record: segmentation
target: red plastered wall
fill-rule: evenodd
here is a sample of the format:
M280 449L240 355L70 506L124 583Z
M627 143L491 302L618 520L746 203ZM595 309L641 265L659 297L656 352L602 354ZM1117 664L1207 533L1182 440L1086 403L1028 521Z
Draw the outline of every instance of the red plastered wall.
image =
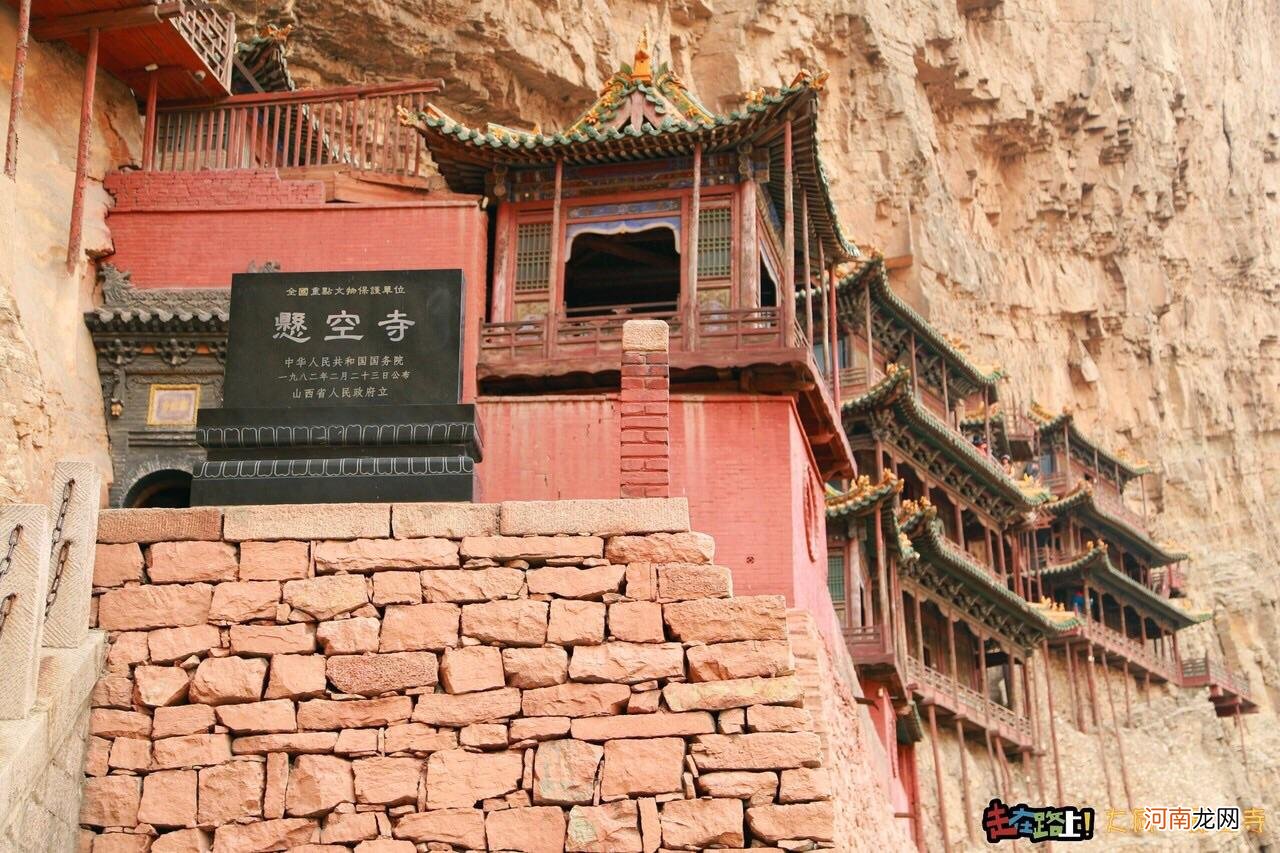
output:
M232 275L273 260L286 272L452 268L462 269L467 287L465 305L463 400L473 400L479 333L485 304L487 240L486 215L471 198L372 204L324 203L323 185L314 181L282 181L271 170L209 173L113 173L105 182L117 200L107 219L115 250L105 261L130 274L133 284L140 289L230 286Z
M821 487L791 399L785 397L740 395L671 397L671 495L688 497L693 528L716 537L717 562L733 569L735 595L785 594L789 604L809 610L826 636L840 638L826 586L825 569L826 552ZM485 457L478 467L479 492L485 501L617 497L619 488L619 429L616 395L481 398L478 402ZM816 521L814 557L809 553L804 500L818 500L808 518ZM812 478L813 489L803 487Z

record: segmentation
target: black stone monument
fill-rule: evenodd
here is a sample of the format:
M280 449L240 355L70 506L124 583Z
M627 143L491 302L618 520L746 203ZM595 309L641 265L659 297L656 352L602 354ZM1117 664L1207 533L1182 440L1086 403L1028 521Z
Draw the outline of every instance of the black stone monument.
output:
M463 282L460 270L245 274L233 276L223 406L199 410L196 441L208 451L208 461L196 465L192 488L192 505L418 501L470 501L473 497L473 470L481 452L473 405L460 404Z

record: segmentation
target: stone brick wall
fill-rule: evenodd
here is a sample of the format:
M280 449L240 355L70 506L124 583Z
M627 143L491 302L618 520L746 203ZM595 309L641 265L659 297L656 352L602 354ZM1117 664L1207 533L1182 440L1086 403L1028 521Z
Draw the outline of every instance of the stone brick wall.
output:
M483 505L371 505L115 511L102 513L95 576L95 622L111 639L106 671L94 692L82 823L91 853L300 850L372 853L419 850L626 851L721 848L809 849L833 846L831 781L795 669L781 596L733 597L730 570L714 563L714 541L689 529L685 500L638 499Z
M210 172L167 172L117 171L106 174L103 185L112 196L116 210L135 209L188 209L220 207L317 205L325 203L325 188L321 181L282 180L276 169L254 169Z

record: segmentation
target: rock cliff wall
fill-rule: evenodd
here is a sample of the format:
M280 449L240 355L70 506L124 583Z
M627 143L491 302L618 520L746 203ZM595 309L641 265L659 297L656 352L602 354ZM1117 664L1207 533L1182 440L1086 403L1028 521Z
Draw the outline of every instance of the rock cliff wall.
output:
M962 336L978 361L1000 361L1014 373L1003 396L1024 406L1034 399L1055 410L1069 403L1106 444L1156 461L1149 492L1158 514L1156 533L1192 548L1191 599L1215 612L1214 625L1189 632L1185 654L1218 645L1249 674L1264 711L1246 722L1247 771L1226 730L1189 694L1176 701L1187 713L1135 715L1130 736L1181 741L1186 753L1132 751L1133 774L1190 771L1208 760L1244 799L1280 789L1280 730L1274 724L1280 691L1280 532L1272 518L1280 484L1280 112L1274 93L1280 90L1280 6L1241 0L1136 4L1083 0L941 0L602 2L364 4L355 7L319 0L238 5L246 21L296 22L292 59L298 78L318 82L442 76L449 86L441 101L457 116L564 125L589 98L648 26L660 51L711 106L728 107L748 88L785 83L799 66L831 70L822 116L824 151L847 230L897 261L893 284L944 331Z

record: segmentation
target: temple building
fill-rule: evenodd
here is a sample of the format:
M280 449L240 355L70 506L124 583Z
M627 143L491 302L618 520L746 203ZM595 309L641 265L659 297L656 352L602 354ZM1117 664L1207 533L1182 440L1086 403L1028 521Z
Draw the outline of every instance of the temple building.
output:
M1154 685L1207 689L1218 716L1256 711L1248 683L1213 654L1187 655L1178 636L1209 617L1188 609L1181 552L1150 537L1143 464L1103 449L1068 414L1009 403L1004 373L942 333L895 291L886 260L842 231L817 134L825 74L800 71L784 86L753 90L729 113L710 110L642 37L633 55L561 131L460 120L439 104L442 80L307 89L296 86L287 61L287 30L270 29L237 42L234 20L206 5L157 4L145 19L100 32L88 1L36 25L133 87L142 123L140 156L106 175L113 251L96 260L100 292L85 318L97 359L113 474L107 502L119 508L187 506L192 472L205 458L195 434L197 410L221 404L233 275L443 269L462 271L461 403L475 405L485 453L475 468L476 502L686 496L693 529L711 534L736 596L779 595L810 620L837 665L810 693L848 695L850 720L876 733L863 741L900 829L922 849L951 848L942 748L958 748L964 828L973 840L987 798L1065 803L1056 726L1099 730L1097 671L1122 675L1124 712ZM671 343L653 378L624 364L623 323L663 320ZM81 255L77 206L68 240L70 257ZM1053 695L1056 672L1065 670L1068 695ZM663 400L661 420L646 403Z

